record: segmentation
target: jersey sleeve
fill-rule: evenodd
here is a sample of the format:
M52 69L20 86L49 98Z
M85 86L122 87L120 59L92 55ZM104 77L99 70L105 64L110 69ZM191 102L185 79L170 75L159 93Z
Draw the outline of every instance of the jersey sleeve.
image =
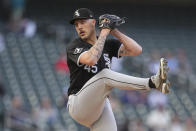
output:
M109 54L111 58L114 57L120 58L119 57L119 51L121 44L121 42L119 40L115 39L108 39L106 42L105 48Z
M88 50L87 48L77 47L70 47L72 48L68 48L66 49L67 53L67 59L70 60L79 66L82 66L84 64L79 63L80 56Z

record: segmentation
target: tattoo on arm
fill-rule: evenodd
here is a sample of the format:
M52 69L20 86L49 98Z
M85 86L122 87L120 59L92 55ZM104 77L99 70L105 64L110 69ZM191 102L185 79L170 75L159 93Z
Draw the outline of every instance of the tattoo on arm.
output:
M122 54L124 53L124 50L121 49L119 53Z
M91 56L96 57L96 58L98 61L101 56L105 42L106 38L106 36L100 36L95 44L95 45L92 46L88 52L89 52Z
M121 56L125 56L129 55L129 52L124 48L126 47L122 47L119 52L120 57Z

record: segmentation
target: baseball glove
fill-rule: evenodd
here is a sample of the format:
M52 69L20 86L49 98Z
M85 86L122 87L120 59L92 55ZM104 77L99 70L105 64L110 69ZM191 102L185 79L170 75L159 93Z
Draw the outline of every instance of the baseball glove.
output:
M105 15L101 15L99 18L99 28L102 29L107 28L112 30L113 29L117 27L117 26L121 26L120 25L125 23L125 17L121 18L115 15L107 14L103 14Z

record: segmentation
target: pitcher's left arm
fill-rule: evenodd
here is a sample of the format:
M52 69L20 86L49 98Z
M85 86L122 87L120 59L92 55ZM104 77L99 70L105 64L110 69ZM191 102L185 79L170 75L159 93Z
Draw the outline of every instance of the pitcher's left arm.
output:
M142 47L134 40L121 32L117 29L113 29L111 32L112 35L118 39L119 39L122 44L119 50L119 56L139 56L137 55L141 54L142 50Z

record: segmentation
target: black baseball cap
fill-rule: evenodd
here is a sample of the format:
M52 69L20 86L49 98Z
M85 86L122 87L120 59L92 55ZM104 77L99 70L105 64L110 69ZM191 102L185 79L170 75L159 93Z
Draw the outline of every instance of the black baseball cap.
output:
M78 19L94 19L94 15L92 11L86 8L81 8L79 9L74 12L72 20L71 19L70 24L74 24L74 21Z

